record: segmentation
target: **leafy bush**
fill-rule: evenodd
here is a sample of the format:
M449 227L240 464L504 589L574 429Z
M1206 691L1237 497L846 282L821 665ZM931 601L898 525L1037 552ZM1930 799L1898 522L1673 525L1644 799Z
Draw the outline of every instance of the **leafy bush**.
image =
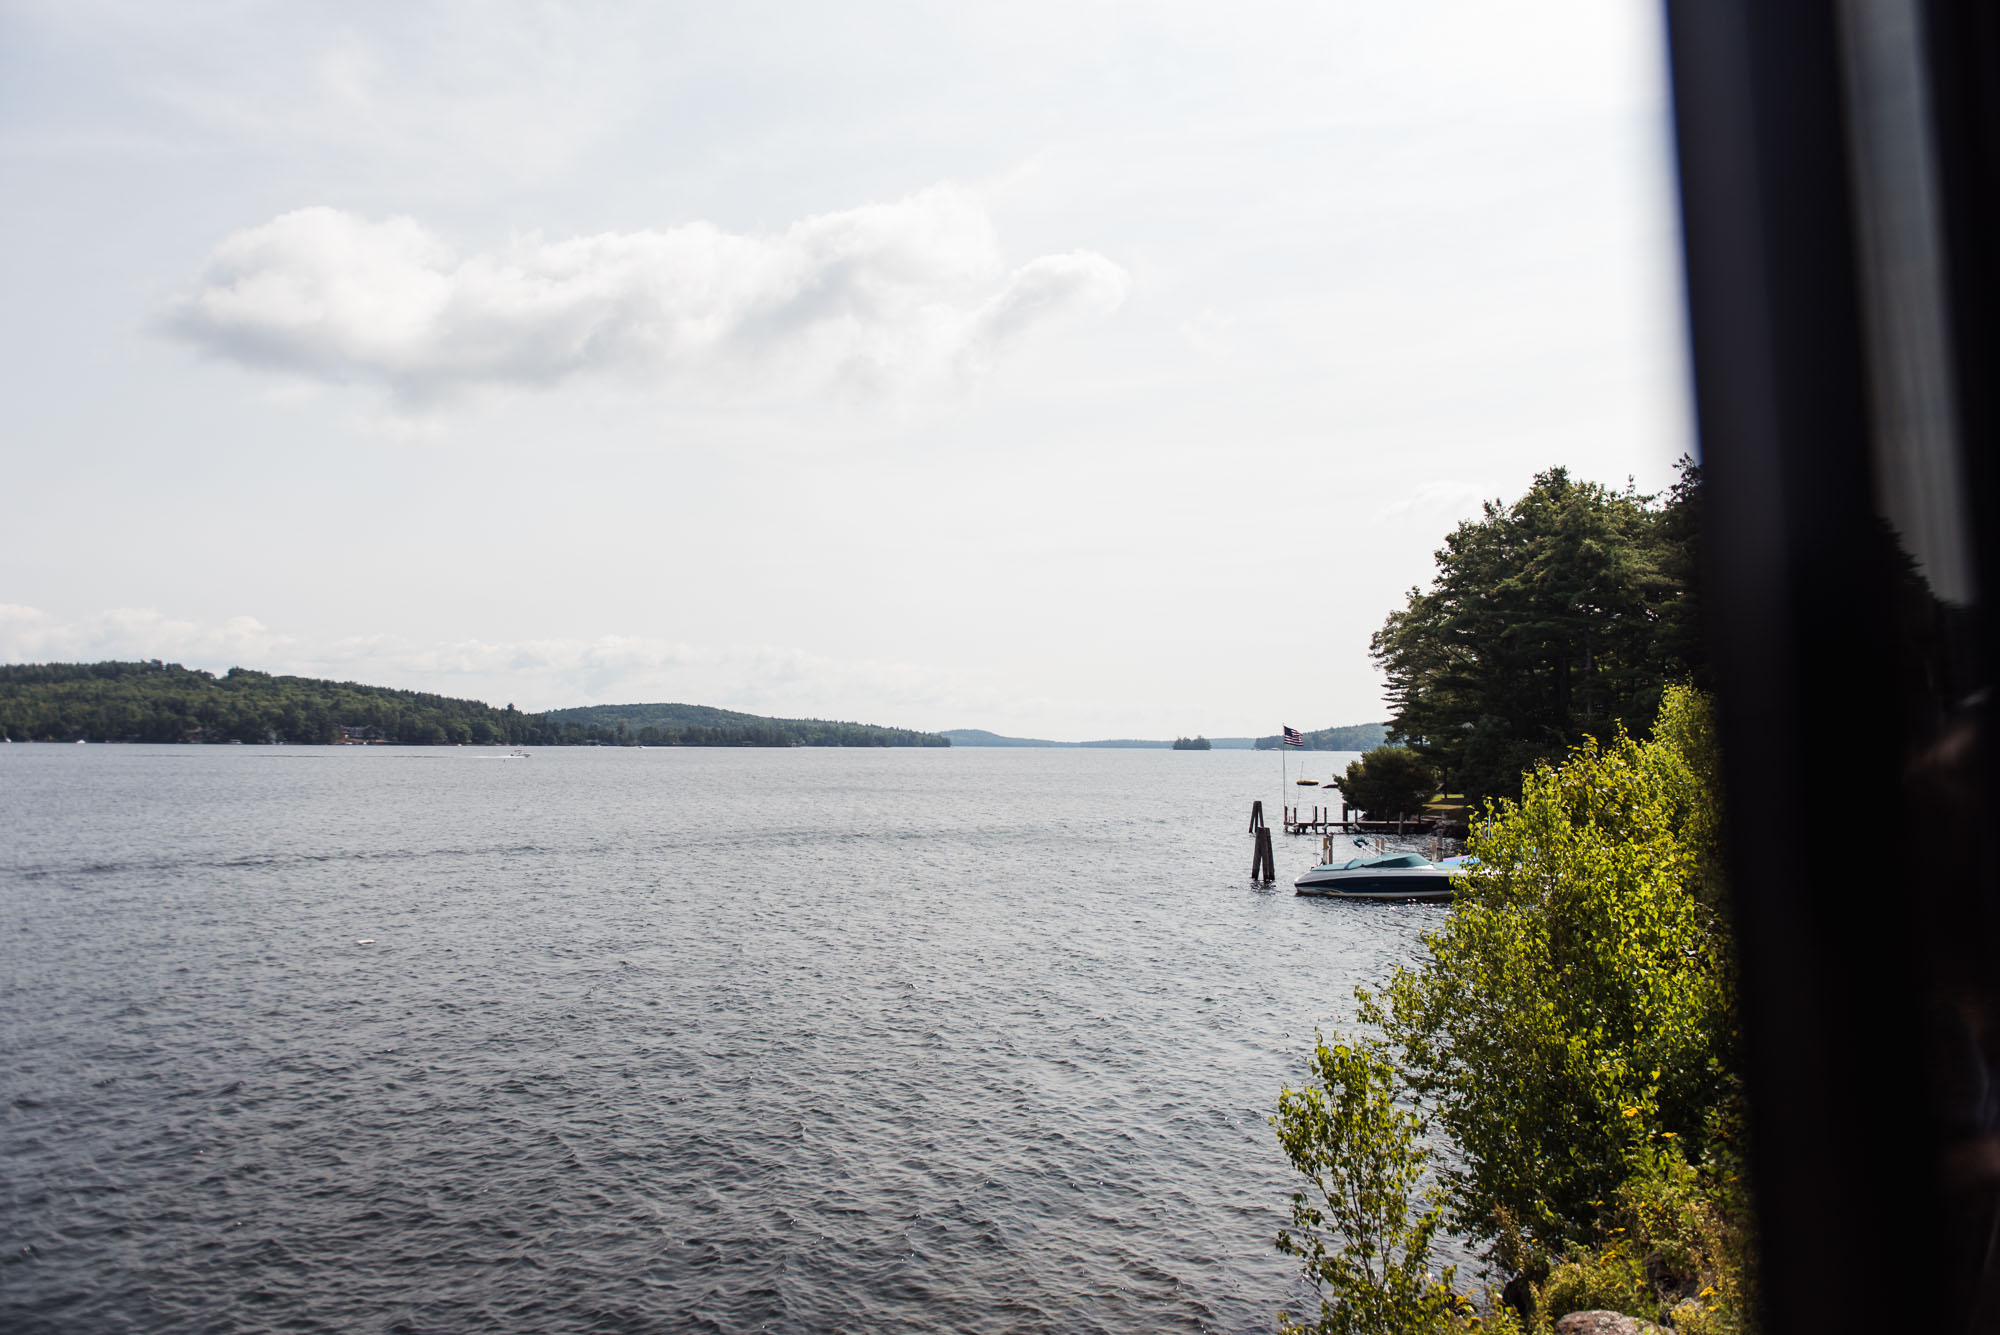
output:
M1745 1316L1751 1309L1747 1196L1730 1143L1734 1132L1718 1127L1710 1143L1714 1152L1699 1165L1690 1164L1665 1136L1633 1157L1628 1177L1600 1221L1596 1245L1572 1247L1534 1290L1538 1328L1572 1311L1606 1309L1669 1324L1685 1335L1737 1335L1751 1328Z
M1443 928L1427 937L1422 965L1398 971L1381 1003L1368 1002L1463 1161L1448 1177L1455 1221L1475 1236L1496 1239L1503 1213L1551 1254L1590 1240L1603 1201L1616 1193L1632 1156L1660 1132L1696 1142L1732 1088L1736 1043L1728 938L1701 879L1715 858L1697 842L1715 834L1707 763L1678 749L1688 738L1706 736L1705 703L1678 687L1663 705L1662 735L1643 743L1621 733L1608 745L1586 742L1559 768L1543 765L1525 779L1522 798L1473 831L1469 846L1482 871L1461 880L1459 900Z
M1608 1310L1656 1322L1660 1315L1658 1303L1647 1282L1644 1264L1631 1243L1617 1240L1595 1250L1580 1250L1556 1267L1546 1282L1536 1287L1536 1311L1547 1323L1574 1311Z

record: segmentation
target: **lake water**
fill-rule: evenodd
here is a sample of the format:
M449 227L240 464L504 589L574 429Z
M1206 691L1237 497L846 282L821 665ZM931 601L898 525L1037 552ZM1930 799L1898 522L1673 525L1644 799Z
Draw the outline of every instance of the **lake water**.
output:
M1279 888L1251 887L1247 810L1279 789L1271 752L543 749L521 762L481 749L26 746L0 746L0 1322L7 1331L1265 1331L1309 1297L1272 1243L1293 1184L1267 1121L1282 1083L1299 1081L1313 1030L1351 1015L1353 985L1380 980L1443 910L1297 899L1289 880L1317 859L1318 840L1277 838ZM1308 756L1318 778L1349 757Z

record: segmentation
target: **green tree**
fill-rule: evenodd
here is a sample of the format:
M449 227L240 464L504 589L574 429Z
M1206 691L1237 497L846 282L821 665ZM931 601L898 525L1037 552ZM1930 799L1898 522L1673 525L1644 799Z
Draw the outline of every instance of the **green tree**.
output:
M1386 746L1371 751L1349 763L1344 775L1332 781L1348 803L1380 819L1391 819L1406 813L1419 813L1437 792L1438 771L1420 755L1408 747Z
M1278 1232L1277 1249L1302 1260L1304 1271L1322 1297L1319 1320L1305 1325L1281 1313L1280 1330L1318 1335L1378 1335L1379 1331L1418 1335L1444 1329L1460 1304L1452 1289L1453 1270L1431 1271L1430 1246L1443 1221L1443 1203L1420 1188L1429 1164L1418 1115L1396 1104L1396 1071L1379 1045L1329 1044L1317 1035L1308 1084L1301 1090L1284 1089L1272 1122L1287 1156L1310 1185L1291 1198L1291 1227Z
M1585 736L1609 736L1619 725L1640 732L1649 724L1666 684L1704 672L1693 578L1700 470L1684 461L1681 481L1666 500L1576 480L1560 467L1542 473L1512 506L1488 501L1480 518L1460 524L1436 553L1437 574L1429 590L1414 589L1371 640L1371 653L1385 674L1394 711L1390 739L1409 745L1446 773L1448 787L1474 798L1517 795L1521 774L1538 760L1558 756Z

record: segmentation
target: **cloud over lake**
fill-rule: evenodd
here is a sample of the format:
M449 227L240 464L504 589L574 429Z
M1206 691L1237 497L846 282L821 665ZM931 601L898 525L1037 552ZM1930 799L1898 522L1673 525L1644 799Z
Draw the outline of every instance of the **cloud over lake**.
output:
M588 372L611 372L654 384L698 378L706 390L797 388L881 389L987 372L1010 348L1050 326L1112 312L1123 302L1131 283L1123 267L1084 250L1040 256L1009 271L986 211L971 191L937 185L892 202L809 216L769 236L732 233L706 222L553 240L529 234L491 252L466 254L413 218L370 219L324 206L300 209L230 235L213 251L197 286L169 314L169 329L217 357L324 382L378 385L405 403L430 403L477 386L547 387Z

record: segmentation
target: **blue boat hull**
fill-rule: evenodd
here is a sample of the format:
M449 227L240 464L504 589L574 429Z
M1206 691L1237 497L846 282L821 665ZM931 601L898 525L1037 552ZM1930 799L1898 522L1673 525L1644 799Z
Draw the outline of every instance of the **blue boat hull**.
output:
M1348 899L1378 902L1449 902L1453 896L1451 876L1430 867L1386 870L1320 867L1308 872L1295 883L1296 895Z

